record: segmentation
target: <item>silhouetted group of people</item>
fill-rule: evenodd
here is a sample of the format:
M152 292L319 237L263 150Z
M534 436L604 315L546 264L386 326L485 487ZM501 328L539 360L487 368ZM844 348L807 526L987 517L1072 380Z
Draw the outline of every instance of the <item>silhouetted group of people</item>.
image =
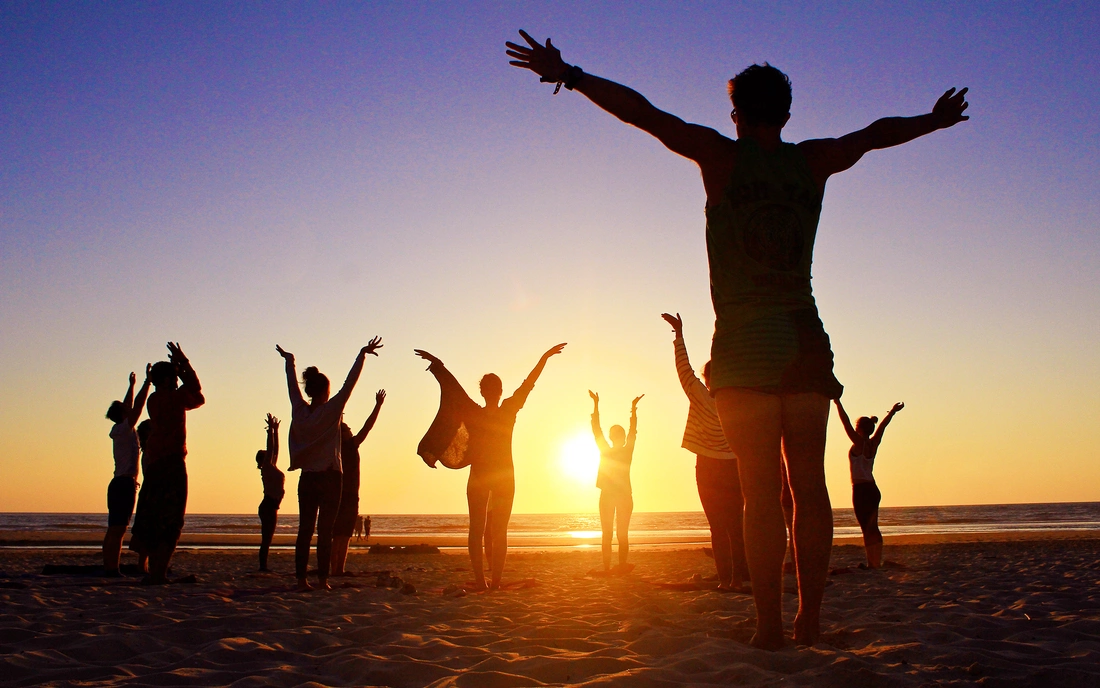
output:
M875 431L876 419L863 417L853 426L839 401L843 388L833 373L833 354L811 290L811 263L826 181L853 166L869 151L898 145L966 120L966 89L946 91L927 115L884 118L842 137L787 143L781 137L792 103L790 79L770 64L749 66L728 82L736 139L659 110L636 91L564 62L549 38L543 45L521 30L524 43L506 43L511 65L533 71L543 81L580 93L613 116L656 137L668 149L698 164L706 196L706 241L715 324L710 357L700 381L689 364L680 316L662 316L673 327L676 368L690 407L682 446L695 453L699 496L710 526L720 586L733 589L750 577L758 621L753 645L771 650L784 644L781 601L783 564L789 536L800 595L793 636L799 644L813 644L820 635L820 608L828 571L834 522L823 469L830 401L834 401L851 442L850 461L854 503L867 548L868 567L881 564L881 537L876 520L880 495L871 472L883 431L902 405L897 403ZM105 565L117 567L117 545L129 519L137 472L134 426L150 381L156 389L148 400L151 428L140 443L145 482L138 497L131 547L149 556L150 580L160 583L179 534L187 495L185 412L204 403L196 375L178 346L169 344L170 360L152 366L136 399L133 376L126 400L111 406L117 473L109 488L110 524L104 547ZM417 452L429 466L470 467L467 494L470 515L469 552L477 586L500 586L515 488L511 440L516 418L549 358L564 350L561 343L547 351L517 390L504 400L501 378L489 373L479 383L485 406L475 403L437 357L418 349L441 386L440 407ZM378 392L375 409L357 435L342 423L342 414L368 354L376 355L382 343L377 337L362 348L341 389L330 397L329 379L312 366L301 374L307 401L298 386L294 356L282 350L292 411L289 435L290 470L301 470L296 567L299 588L307 589L308 548L316 528L320 586L342 568L358 497L358 446L375 421L385 393ZM598 476L605 570L611 568L611 534L617 519L621 567L627 564L629 522L633 507L629 475L636 432L638 397L632 406L629 432L616 425L605 440L600 424L597 394L593 393L592 429L601 454ZM276 466L278 421L268 416L268 448L256 457L265 484L260 516L264 531L263 567L282 492L282 477ZM488 551L490 580L485 580L482 546Z

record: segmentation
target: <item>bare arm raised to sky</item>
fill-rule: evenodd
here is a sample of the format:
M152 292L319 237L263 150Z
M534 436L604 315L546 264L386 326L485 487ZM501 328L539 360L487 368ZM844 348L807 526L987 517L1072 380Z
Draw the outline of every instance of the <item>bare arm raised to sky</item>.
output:
M849 417L840 400L835 398L834 402L838 411L839 416L846 433L851 441L854 443L861 442L863 438L857 433L852 425Z
M279 449L279 443L278 432L280 421L269 413L266 418L267 430L267 450L268 464L272 467L276 466Z
M145 378L136 398L133 398L133 389L136 381L136 377L133 372L130 377L130 386L124 403L127 404L128 412L128 422L131 427L135 426L142 413L149 391L150 384L149 375L151 368L151 364L147 364Z
M599 416L599 395L589 389L589 394L594 404L594 409L591 416L591 425L594 438L598 448L601 453L609 450L610 446L603 434Z
M965 99L968 88L957 91L952 87L938 99L930 113L912 117L891 117L880 119L863 129L835 139L816 139L804 141L798 144L809 164L819 186L823 186L829 175L850 169L868 151L887 148L903 144L940 129L947 128L970 118L962 113L969 107Z
M637 407L638 403L644 396L644 394L635 398L632 403L630 421L626 441L626 446L632 450L635 444L637 432Z
M382 405L386 397L386 392L383 388L376 392L376 402L371 414L369 415L361 429L353 438L354 442L358 446L362 444L376 423Z
M201 390L201 384L188 358L184 353L179 343L168 342L167 347L169 351L169 361L174 365L181 384L179 390L183 399L184 407L188 410L192 410L201 406L206 402Z
M676 116L658 109L639 93L625 86L591 74L584 74L573 87L598 106L624 122L639 128L654 136L673 152L703 164L715 155L716 147L730 140L711 128L688 123ZM560 51L547 39L545 45L540 44L524 31L519 31L527 45L506 42L507 53L512 59L510 65L531 70L547 81L565 81L570 75L571 66L562 60Z
M377 336L369 341L367 345L362 348L358 354L356 359L351 368L342 387L332 398L342 404L346 402L352 391L361 373L364 364L365 356L368 354L378 356L377 349L382 348L381 337Z
M289 398L293 407L306 403L305 402L298 384L295 363L295 358L293 354L284 350L277 344L276 349L285 362L285 369L287 381Z
M886 428L889 424L896 413L904 408L904 403L898 401L892 408L883 419L871 439L876 450L881 441Z
M510 397L510 401L517 403L519 407L523 406L535 383L542 373L549 358L562 352L567 343L562 343L552 347L544 353L538 362L514 394Z

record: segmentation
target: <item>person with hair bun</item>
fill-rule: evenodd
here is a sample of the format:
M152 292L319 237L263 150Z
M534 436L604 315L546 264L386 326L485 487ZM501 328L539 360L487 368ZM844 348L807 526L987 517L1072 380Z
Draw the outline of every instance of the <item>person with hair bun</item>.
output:
M292 406L291 424L288 436L290 459L289 470L301 470L298 487L299 509L299 526L295 550L295 565L298 590L304 592L312 589L307 580L310 543L316 528L319 588L328 589L333 528L339 507L342 487L341 472L341 427L343 410L361 373L366 354L377 355L377 350L383 346L380 337L374 337L360 351L340 390L330 398L330 380L314 366L308 367L302 374L303 387L310 401L306 402L298 386L294 356L277 345L276 350L284 359L289 395Z
M886 428L896 413L904 408L904 403L897 402L884 418L876 431L877 416L860 417L853 426L840 400L836 398L835 403L841 422L852 444L848 454L852 487L852 497L855 514L863 535L867 561L866 567L874 569L882 566L883 539L878 526L878 514L881 495L873 475L873 468L879 446Z
M144 382L135 398L134 390L136 382L136 373L130 372L128 390L123 400L115 400L109 407L106 416L113 424L109 434L113 442L113 451L115 470L107 491L108 527L102 544L104 575L110 577L120 577L119 571L122 541L133 514L138 486L137 480L139 468L139 447L135 426L143 411L149 390L151 365L147 364Z
M562 343L547 350L514 394L501 402L503 388L501 379L493 373L483 375L479 386L486 403L483 408L471 399L440 359L425 351L417 349L413 352L430 363L428 370L436 377L441 389L440 407L435 418L419 445L417 452L429 467L435 468L437 463L453 469L471 466L467 489L469 516L468 548L476 586L480 589L496 589L500 586L507 550L507 530L513 504L515 488L512 448L512 435L517 416L550 357L561 353L566 345ZM483 543L489 554L491 584L486 586L482 553Z

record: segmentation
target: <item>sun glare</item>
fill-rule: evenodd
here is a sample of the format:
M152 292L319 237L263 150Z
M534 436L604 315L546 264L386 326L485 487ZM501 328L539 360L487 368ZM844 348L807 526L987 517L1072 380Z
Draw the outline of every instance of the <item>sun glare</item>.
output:
M579 482L594 484L598 470L599 460L599 452L591 435L586 433L573 436L562 445L560 453L560 463L564 473Z

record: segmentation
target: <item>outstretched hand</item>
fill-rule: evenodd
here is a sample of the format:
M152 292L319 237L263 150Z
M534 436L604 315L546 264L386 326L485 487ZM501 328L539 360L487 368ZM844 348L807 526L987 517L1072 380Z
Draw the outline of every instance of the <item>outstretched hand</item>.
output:
M145 380L147 383L150 379L150 376L152 368L152 364L151 363L147 363L145 370Z
M381 389L376 392L376 405L380 407L383 403L386 397L386 393L385 389Z
M567 343L562 343L552 347L544 353L542 358L545 360L554 355L560 354L563 350Z
M599 400L599 395L591 390L589 390L588 393L590 397L594 402L594 403L598 404Z
M376 336L370 340L367 345L362 348L359 355L364 355L369 354L378 356L377 350L383 347L380 336Z
M295 358L293 354L284 350L278 345L276 345L276 349L278 353L282 356L287 363L294 364Z
M136 374L132 371L129 375L129 383L131 386L135 385L136 381Z
M169 351L169 361L177 365L186 364L188 360L181 347L178 342L168 342L167 347Z
M902 410L905 406L903 402L898 402L892 407L891 412L892 414L896 414L898 411Z
M969 89L965 87L956 93L954 88L948 89L937 101L931 113L936 117L938 128L947 128L970 118L962 113L967 109L968 105L964 97Z
M280 420L275 417L272 414L268 413L266 417L266 425L269 431L273 431L277 432L280 424Z
M661 317L672 327L677 337L682 337L682 328L683 326L682 319L679 313L674 316L668 313L663 313Z
M557 82L566 72L568 67L561 57L560 51L552 43L548 37L544 46L521 29L519 33L528 45L525 46L510 42L506 42L506 54L514 59L508 63L514 66L527 69L537 73L544 81Z
M634 399L632 403L632 412L636 410L638 402L644 397L644 393Z
M442 361L440 359L424 350L414 349L414 354L423 359L428 361L430 365L438 363L438 364L442 365Z

